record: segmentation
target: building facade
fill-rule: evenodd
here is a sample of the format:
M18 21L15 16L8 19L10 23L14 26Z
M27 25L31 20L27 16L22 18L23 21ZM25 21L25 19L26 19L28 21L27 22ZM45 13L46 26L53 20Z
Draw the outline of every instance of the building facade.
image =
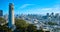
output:
M0 11L0 17L4 16L3 15L3 11L1 9Z
M9 19L8 23L8 27L11 28L13 28L11 27L15 24L14 21L14 5L11 3L9 3L9 14L8 19Z

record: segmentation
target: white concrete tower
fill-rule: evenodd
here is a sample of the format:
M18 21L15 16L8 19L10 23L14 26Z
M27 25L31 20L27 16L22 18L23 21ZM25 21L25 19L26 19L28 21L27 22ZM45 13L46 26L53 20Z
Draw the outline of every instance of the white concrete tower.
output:
M8 27L11 28L12 28L12 25L13 27L15 23L14 20L14 5L11 3L9 3L9 14L8 19L9 19L8 23Z

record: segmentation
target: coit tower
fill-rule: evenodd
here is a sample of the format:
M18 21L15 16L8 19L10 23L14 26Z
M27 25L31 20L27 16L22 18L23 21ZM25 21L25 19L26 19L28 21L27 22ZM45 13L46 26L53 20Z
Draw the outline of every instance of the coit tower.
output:
M14 7L13 3L9 3L9 10L8 21L8 27L11 28L13 28L11 27L15 24L14 21Z

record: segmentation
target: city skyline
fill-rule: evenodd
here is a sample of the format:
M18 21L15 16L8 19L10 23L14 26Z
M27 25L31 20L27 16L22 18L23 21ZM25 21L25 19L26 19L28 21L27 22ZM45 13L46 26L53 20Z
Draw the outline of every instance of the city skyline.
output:
M0 10L3 10L3 14L7 14L9 9L8 8L9 3L14 3L14 8L15 14L43 14L55 12L53 13L59 13L60 11L60 0L0 0Z

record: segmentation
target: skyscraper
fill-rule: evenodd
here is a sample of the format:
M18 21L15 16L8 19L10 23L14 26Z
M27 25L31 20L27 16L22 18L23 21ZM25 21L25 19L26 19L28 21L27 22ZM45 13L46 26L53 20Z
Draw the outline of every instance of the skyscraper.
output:
M48 13L45 15L49 17L49 13Z
M1 9L0 11L0 17L4 16L3 15L3 11Z
M9 19L8 23L8 27L11 28L13 27L15 23L14 22L14 5L11 3L9 3L9 14L8 19Z
M50 16L53 17L54 15L53 11Z

